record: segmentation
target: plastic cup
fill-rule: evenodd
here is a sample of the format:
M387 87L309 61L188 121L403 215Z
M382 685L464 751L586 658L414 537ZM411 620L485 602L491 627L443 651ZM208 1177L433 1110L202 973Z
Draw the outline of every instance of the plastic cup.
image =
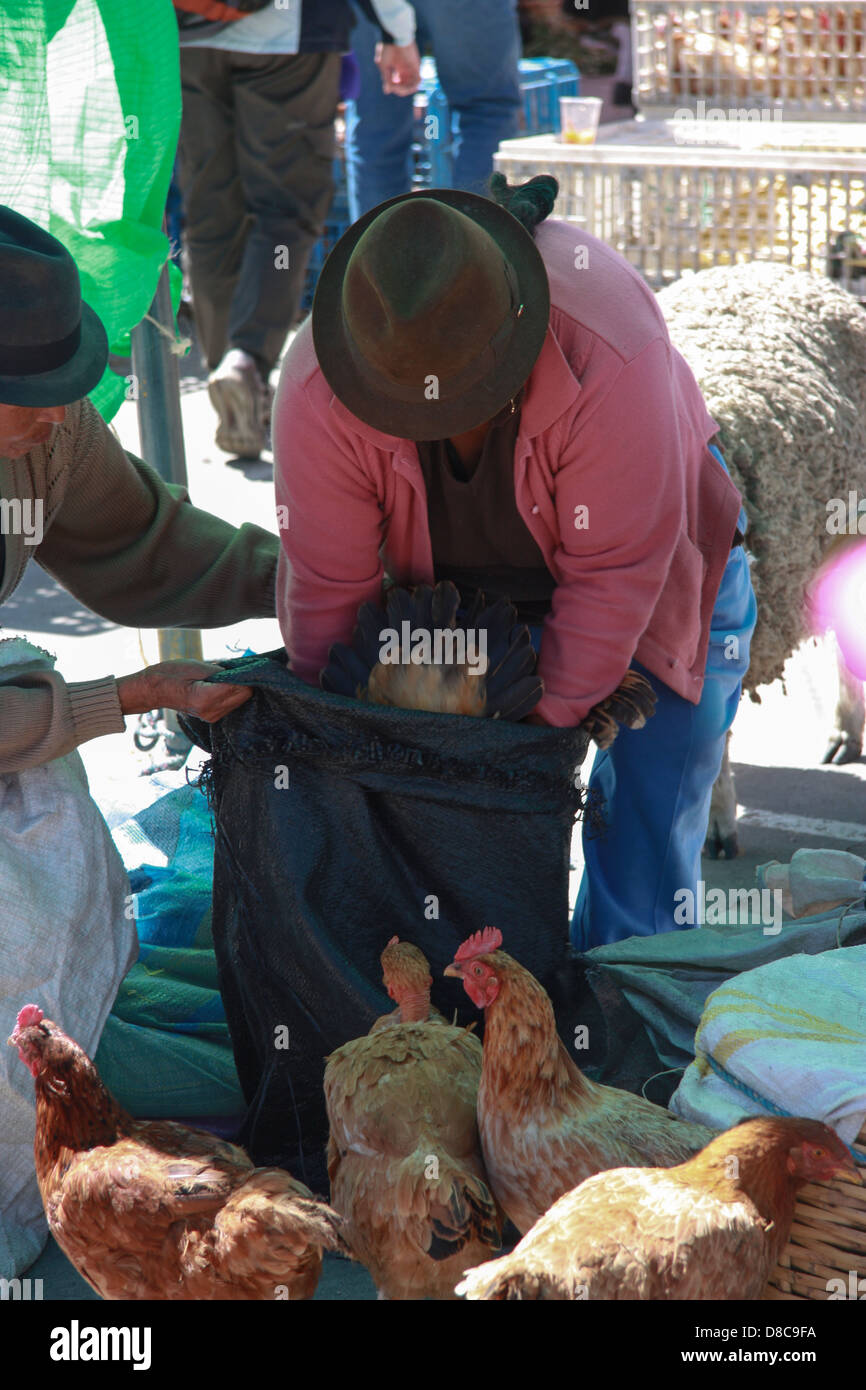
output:
M590 144L595 142L603 102L599 97L559 97L560 115L560 141L567 144Z

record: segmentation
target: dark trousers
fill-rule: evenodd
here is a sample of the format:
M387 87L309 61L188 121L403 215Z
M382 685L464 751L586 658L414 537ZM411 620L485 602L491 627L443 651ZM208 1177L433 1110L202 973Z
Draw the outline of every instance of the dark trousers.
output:
M229 347L247 350L266 374L273 367L298 312L309 254L321 234L333 195L334 121L338 98L341 60L339 54L251 55L208 48L181 48L183 112L179 149L179 177L183 195L190 274L198 339L210 370L217 366Z

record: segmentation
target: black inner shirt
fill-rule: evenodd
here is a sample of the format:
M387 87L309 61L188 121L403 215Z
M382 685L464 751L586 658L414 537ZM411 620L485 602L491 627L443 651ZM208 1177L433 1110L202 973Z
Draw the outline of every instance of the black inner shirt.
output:
M514 492L514 452L520 421L521 392L493 421L484 440L481 457L470 474L450 440L418 441L417 448L427 493L428 517L436 582L451 580L458 589L466 606L480 588L489 600L507 596L515 607L521 622L540 624L550 610L555 581L544 560L543 554L519 513Z

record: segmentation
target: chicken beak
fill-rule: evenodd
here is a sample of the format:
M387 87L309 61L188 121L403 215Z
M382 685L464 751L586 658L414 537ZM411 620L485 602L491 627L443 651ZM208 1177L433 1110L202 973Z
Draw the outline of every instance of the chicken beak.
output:
M840 1164L838 1171L839 1176L862 1186L866 1186L866 1180L864 1180L864 1170L852 1158L848 1163Z
M453 962L447 966L444 971L444 976L461 979L463 978L462 967Z

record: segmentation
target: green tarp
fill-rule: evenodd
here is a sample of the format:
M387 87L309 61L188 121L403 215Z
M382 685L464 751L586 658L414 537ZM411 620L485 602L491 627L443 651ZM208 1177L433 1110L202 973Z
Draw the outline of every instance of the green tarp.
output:
M148 311L169 246L161 225L179 131L181 106L177 28L172 0L3 0L0 10L0 201L49 230L67 247L79 266L83 297L104 321L112 353L128 357L130 331ZM90 397L107 420L115 414L128 388L123 376L108 369ZM175 303L181 276L173 269Z

